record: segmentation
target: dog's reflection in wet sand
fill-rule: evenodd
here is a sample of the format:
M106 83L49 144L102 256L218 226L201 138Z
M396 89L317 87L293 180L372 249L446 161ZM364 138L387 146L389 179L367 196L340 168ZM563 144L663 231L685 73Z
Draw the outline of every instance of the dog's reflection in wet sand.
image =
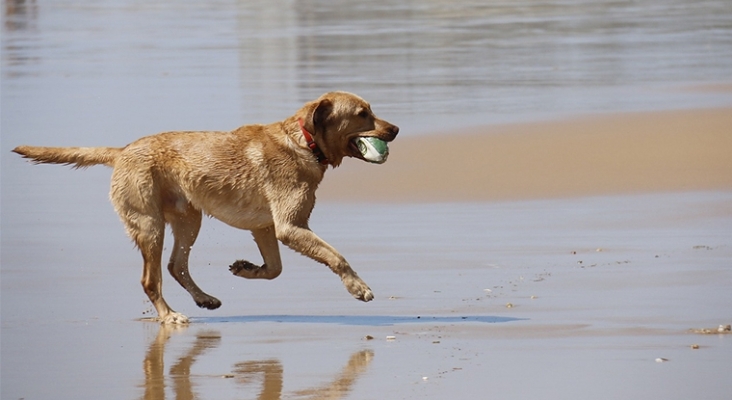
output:
M172 334L177 332L183 333L189 326L171 325L159 325L157 336L150 344L143 363L143 369L145 376L143 400L162 400L166 398L166 383L171 381L175 400L189 400L201 398L194 390L196 379L211 378L207 375L191 376L191 368L194 363L208 351L218 347L221 341L221 335L215 331L202 331L196 334L195 340L185 353L170 368L166 376L164 361L166 345ZM275 359L239 362L235 365L231 374L224 377L233 379L237 385L248 386L261 382L262 388L257 398L261 400L282 400L283 378L284 368L279 360ZM294 392L292 396L307 399L341 399L348 393L359 375L365 371L374 356L372 350L361 350L352 354L348 362L336 376L328 383L311 388Z
M196 335L196 340L184 355L178 358L177 362L170 368L168 377L166 375L164 361L165 347L169 339L174 332L181 332L186 330L186 326L160 325L156 338L151 342L143 362L143 370L145 375L144 392L143 400L165 400L166 379L172 380L176 399L188 400L199 397L194 394L190 378L190 370L197 358L208 350L218 347L221 338L217 331L203 332Z
M314 388L298 391L294 395L299 398L310 399L340 399L349 392L353 384L359 375L364 372L373 357L373 352L369 350L362 350L352 354L347 364L331 382ZM276 360L257 361L245 362L237 364L234 371L240 383L249 384L256 381L258 375L262 375L263 386L258 399L270 399L277 400L281 399L283 382L282 378L283 368L280 362Z

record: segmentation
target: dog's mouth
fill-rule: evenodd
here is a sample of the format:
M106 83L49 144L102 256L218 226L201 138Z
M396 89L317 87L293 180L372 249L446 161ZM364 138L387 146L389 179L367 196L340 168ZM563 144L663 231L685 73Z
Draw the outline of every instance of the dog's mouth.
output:
M363 136L361 137L357 137L351 140L349 144L354 156L368 162L379 164L385 163L389 155L389 151L387 142L377 137L371 136Z

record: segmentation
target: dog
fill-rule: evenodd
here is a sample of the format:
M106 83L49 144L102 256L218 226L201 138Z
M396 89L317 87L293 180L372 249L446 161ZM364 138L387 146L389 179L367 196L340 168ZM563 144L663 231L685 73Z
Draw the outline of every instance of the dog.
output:
M347 291L356 299L367 302L373 299L373 293L340 253L309 229L308 222L315 203L315 192L328 167L338 167L346 156L368 161L356 145L359 138L377 138L385 142L393 142L399 131L398 127L375 116L368 102L355 94L344 92L329 92L303 106L292 117L267 125L246 125L229 132L197 131L166 132L141 138L124 147L44 147L20 146L12 150L35 163L64 164L79 168L102 164L113 168L111 180L110 199L128 234L143 255L142 287L157 311L158 319L165 324L187 324L188 317L171 309L162 295L162 256L165 225L171 225L174 243L167 270L201 308L214 309L220 307L221 301L201 290L191 277L188 264L189 253L198 235L204 213L233 227L251 231L263 259L262 266L241 260L232 263L229 270L236 276L251 279L275 279L282 270L278 241L298 252L327 266L340 277Z

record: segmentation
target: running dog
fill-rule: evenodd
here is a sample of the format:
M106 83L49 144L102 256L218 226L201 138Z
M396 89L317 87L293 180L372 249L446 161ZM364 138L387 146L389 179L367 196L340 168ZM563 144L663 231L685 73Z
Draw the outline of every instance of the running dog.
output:
M112 167L110 198L129 235L142 253L143 260L142 287L157 311L159 320L166 324L187 324L187 316L174 311L164 300L162 292L162 256L165 225L171 225L174 244L167 270L187 290L200 308L215 309L221 306L221 301L201 290L191 277L188 266L189 253L198 235L204 213L234 227L251 231L263 259L261 266L242 260L233 263L229 269L234 275L250 279L273 279L280 275L282 268L278 241L298 252L327 266L340 277L345 287L354 298L367 302L373 299L373 293L340 253L309 229L308 221L315 202L315 192L329 165L336 168L346 156L367 160L357 146L358 138L376 138L386 142L394 140L399 131L398 127L375 116L368 102L356 95L344 92L330 92L307 104L285 120L266 125L246 125L229 132L167 132L142 138L124 147L44 147L20 146L12 150L35 163L64 164L80 168L101 164Z

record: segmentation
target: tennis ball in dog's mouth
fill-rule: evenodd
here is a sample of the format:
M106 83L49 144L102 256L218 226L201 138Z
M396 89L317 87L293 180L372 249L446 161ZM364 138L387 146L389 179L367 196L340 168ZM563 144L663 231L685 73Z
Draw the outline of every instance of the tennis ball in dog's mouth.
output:
M357 146L364 159L370 162L380 164L386 162L389 152L387 142L375 137L361 137L356 139Z

